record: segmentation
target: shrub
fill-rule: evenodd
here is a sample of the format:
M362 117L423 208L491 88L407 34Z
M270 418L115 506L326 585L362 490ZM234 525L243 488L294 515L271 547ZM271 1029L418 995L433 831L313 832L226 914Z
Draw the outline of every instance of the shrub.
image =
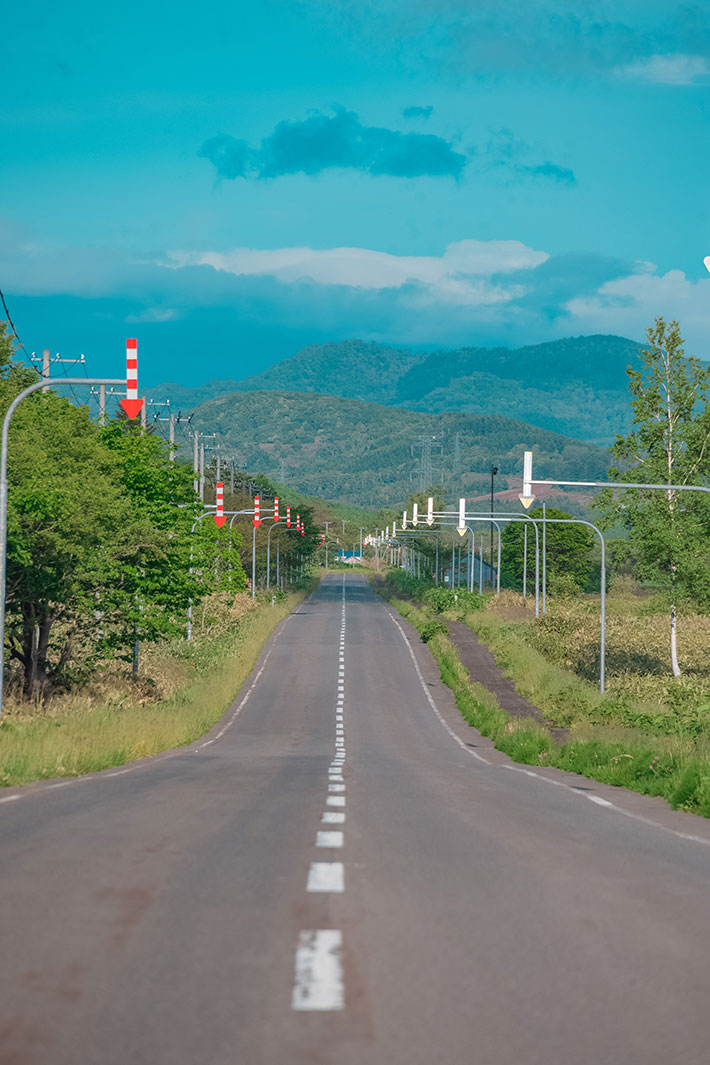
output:
M425 622L419 629L422 642L428 643L434 636L442 634L448 635L448 629L444 621L438 618L434 618Z

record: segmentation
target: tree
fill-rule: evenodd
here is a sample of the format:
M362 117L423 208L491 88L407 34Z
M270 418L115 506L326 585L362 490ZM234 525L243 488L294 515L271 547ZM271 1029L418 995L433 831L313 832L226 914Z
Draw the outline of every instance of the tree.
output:
M627 368L633 415L630 433L618 437L611 450L620 467L610 470L611 479L671 485L700 484L710 471L710 409L708 405L709 367L685 356L679 325L659 317L647 332L647 346L641 353L642 369ZM677 652L677 608L685 600L704 610L710 609L710 540L710 502L706 493L678 492L670 488L665 491L627 490L613 497L610 491L603 494L598 504L608 521L618 521L628 529L630 549L637 560L639 576L667 590L669 596L670 652L673 676L680 676Z
M571 577L580 590L585 586L592 570L592 551L594 540L592 530L581 524L566 525L549 523L546 527L546 571L549 578ZM501 584L506 587L520 588L523 578L524 546L524 522L511 522L504 529L502 537L501 564ZM535 532L532 526L528 529L528 575L534 572ZM547 519L570 519L571 515L562 510L546 507ZM542 507L537 507L529 512L531 517L541 523L543 514ZM539 524L540 549L542 552L542 528Z

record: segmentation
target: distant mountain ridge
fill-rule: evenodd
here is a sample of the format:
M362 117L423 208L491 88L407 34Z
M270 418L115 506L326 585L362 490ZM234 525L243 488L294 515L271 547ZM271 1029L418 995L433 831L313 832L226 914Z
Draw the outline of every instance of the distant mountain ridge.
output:
M609 457L603 449L498 415L414 412L357 399L334 397L317 393L255 390L226 394L200 404L192 413L193 425L219 436L223 454L234 454L239 465L314 496L372 506L395 505L417 488L422 466L418 446L421 437L432 439L431 480L445 485L452 496L481 494L489 482L489 464L493 459L499 466L498 489L520 483L524 449L534 449L536 468L541 476L568 479L597 479L605 474Z
M629 339L610 335L572 337L517 349L471 347L452 350L416 351L357 340L311 345L255 376L236 381L213 381L194 390L170 383L147 391L156 398L166 396L184 410L230 392L281 391L324 394L343 398L358 399L423 412L455 411L507 416L560 434L606 445L628 428L630 415L625 367L636 362L640 345Z

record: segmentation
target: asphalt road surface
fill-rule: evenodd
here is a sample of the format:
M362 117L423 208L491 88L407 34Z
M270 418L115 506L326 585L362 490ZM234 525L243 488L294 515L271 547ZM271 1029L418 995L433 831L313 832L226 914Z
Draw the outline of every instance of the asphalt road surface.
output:
M710 1060L710 829L705 820L669 811L665 804L556 771L515 767L461 720L427 650L358 575L327 576L319 590L278 628L232 709L206 738L189 748L78 780L3 791L0 797L1 894L0 1065L603 1065L706 1065Z

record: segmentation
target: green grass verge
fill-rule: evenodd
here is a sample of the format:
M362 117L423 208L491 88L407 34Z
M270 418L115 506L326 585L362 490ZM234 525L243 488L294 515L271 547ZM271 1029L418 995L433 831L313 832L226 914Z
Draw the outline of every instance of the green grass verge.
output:
M464 720L493 741L495 747L519 762L532 765L550 766L577 773L604 783L664 798L672 807L710 817L710 745L705 737L653 735L615 725L575 725L568 741L559 746L542 726L527 719L515 719L502 709L494 695L482 686L471 681L452 641L444 634L434 634L427 642L439 666L442 679L451 689ZM430 614L408 602L392 599L391 604L421 632L430 620ZM522 660L511 651L509 660L519 667Z
M266 640L279 622L313 589L309 587L283 597L273 606L266 600L231 628L212 639L208 635L193 645L181 640L168 650L162 664L185 674L185 681L167 698L153 702L110 701L89 709L78 699L75 708L28 719L6 719L0 727L0 785L5 786L25 784L35 780L77 776L120 765L153 754L192 743L207 732L229 707L257 660Z

